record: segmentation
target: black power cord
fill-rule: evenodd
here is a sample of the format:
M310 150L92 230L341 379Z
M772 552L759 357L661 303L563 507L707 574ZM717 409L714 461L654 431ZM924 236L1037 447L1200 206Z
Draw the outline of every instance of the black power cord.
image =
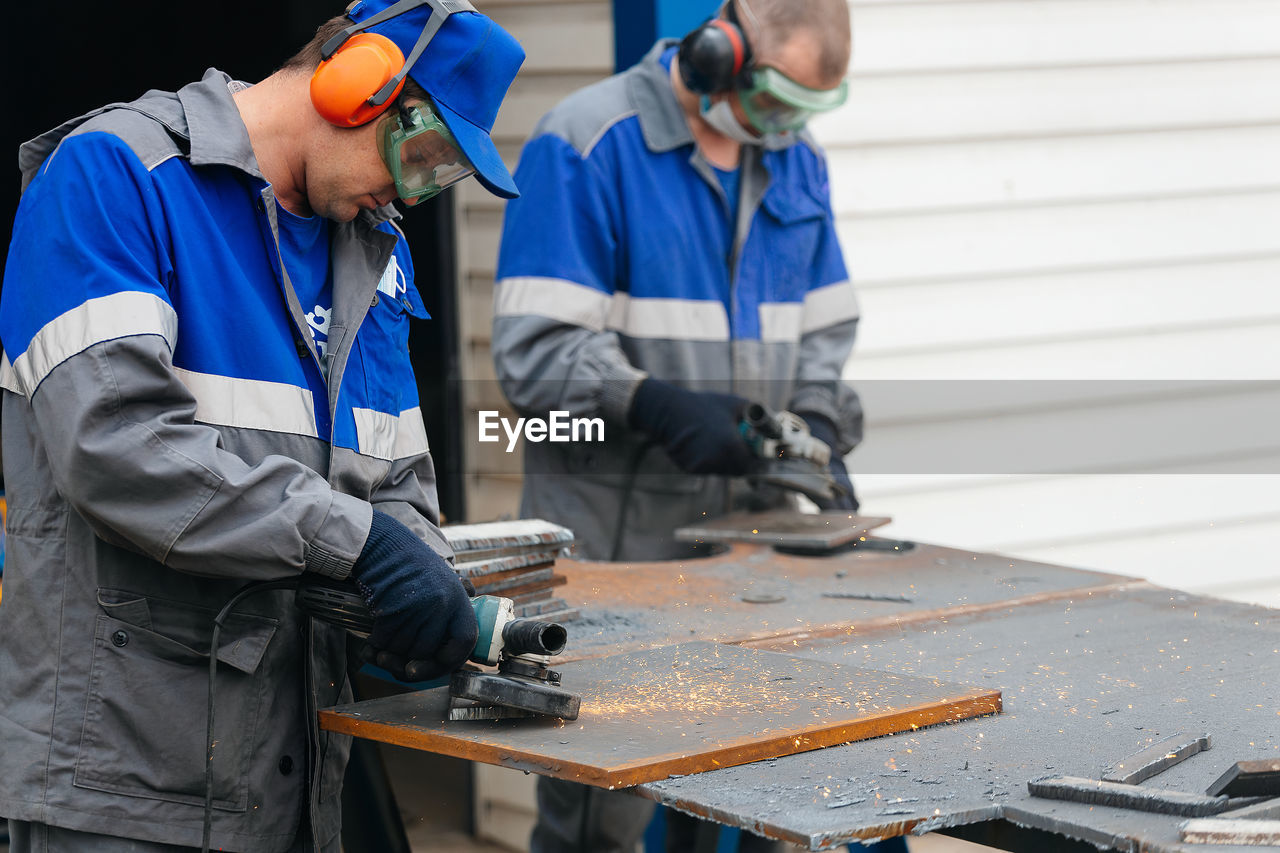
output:
M615 524L614 535L611 546L609 560L616 563L619 559L625 534L625 524L633 494L640 465L646 455L658 443L653 439L648 439L635 450L629 465L623 493L619 506Z
M218 646L221 632L225 622L234 607L243 601L261 592L282 589L297 589L300 582L299 577L290 579L252 583L242 588L227 602L214 619L209 658L206 746L205 793L203 820L202 853L209 853L210 849L213 800L213 764L216 675Z

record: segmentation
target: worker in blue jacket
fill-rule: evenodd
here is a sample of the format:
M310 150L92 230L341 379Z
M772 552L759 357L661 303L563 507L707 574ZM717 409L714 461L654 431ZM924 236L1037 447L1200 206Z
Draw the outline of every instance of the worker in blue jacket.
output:
M317 731L315 708L349 700L345 633L301 615L288 588L245 599L226 616L217 647L211 649L214 615L249 581L352 578L371 604L378 661L393 669L418 659L439 675L460 666L476 641L476 620L439 525L434 472L407 349L409 317L426 317L393 200L414 204L471 175L502 198L517 192L489 136L500 103L525 54L514 40L480 13L436 0L363 0L321 27L315 39L275 74L251 87L211 68L200 81L76 118L21 147L23 189L0 299L5 477L9 532L0 625L0 812L10 819L11 851L168 851L201 847L258 853L339 849L340 791L350 739ZM212 655L217 704L211 761L206 761L206 710Z
M737 426L746 399L795 412L832 448L832 472L851 492L827 507L855 508L843 458L861 439L861 406L840 375L853 345L858 308L835 231L824 155L803 127L810 116L843 103L850 39L848 14L840 0L737 0L681 42L660 42L636 67L571 95L543 118L522 152L517 174L523 195L506 208L497 273L492 341L495 368L505 394L520 414L545 417L550 410L603 419L605 440L599 445L542 442L526 444L522 516L554 519L575 529L579 554L589 559L672 559L689 553L671 534L681 525L729 510L777 505L780 497L755 490L740 478L757 464Z
M757 464L738 426L747 399L795 412L832 448L831 474L850 491L827 508L856 509L843 458L861 438L861 411L855 394L840 378L854 341L858 307L837 240L824 155L804 127L810 117L844 103L851 37L846 0L729 0L716 17L678 42L659 42L636 67L571 95L542 119L522 153L516 175L523 195L507 205L497 270L492 345L497 374L507 398L522 415L546 417L551 410L604 420L602 444L539 442L525 445L522 515L554 520L574 528L579 556L599 560L675 559L689 555L688 547L673 540L674 528L733 509L777 506L779 495L761 493L744 478ZM637 797L540 778L538 822L531 841L535 853L632 851L653 806Z

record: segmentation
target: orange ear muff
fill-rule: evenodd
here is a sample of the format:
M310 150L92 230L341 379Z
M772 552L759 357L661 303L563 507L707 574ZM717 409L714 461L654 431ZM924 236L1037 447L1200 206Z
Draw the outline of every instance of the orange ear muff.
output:
M367 101L400 71L404 63L404 56L395 43L380 34L362 32L351 37L327 60L322 61L313 74L310 84L310 97L318 113L332 124L342 127L353 127L365 124L378 116L395 100L403 86L403 80L385 104L374 106Z

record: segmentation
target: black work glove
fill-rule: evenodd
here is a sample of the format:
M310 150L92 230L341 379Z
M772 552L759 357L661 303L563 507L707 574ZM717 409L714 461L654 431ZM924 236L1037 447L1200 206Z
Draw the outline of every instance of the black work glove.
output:
M405 526L387 514L374 510L371 528L363 549L352 569L352 578L367 600L375 620L368 642L377 653L375 660L400 677L415 681L432 679L455 671L467 660L477 641L478 627L466 585L447 562Z
M846 489L846 494L833 499L815 499L815 503L823 510L847 510L856 512L859 506L850 477L844 462L837 448L837 430L828 418L812 413L801 413L802 418L808 426L812 436L825 443L831 450L831 456L828 466L828 470L838 485Z
M630 427L646 433L658 441L681 470L692 474L745 475L753 472L759 463L738 428L747 400L735 395L710 392L692 392L653 378L646 378L637 389L627 416Z

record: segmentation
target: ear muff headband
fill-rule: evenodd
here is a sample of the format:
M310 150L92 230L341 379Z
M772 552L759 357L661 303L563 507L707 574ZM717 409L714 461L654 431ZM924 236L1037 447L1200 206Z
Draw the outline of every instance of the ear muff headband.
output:
M401 91L408 73L449 16L459 12L476 10L469 0L400 0L380 12L346 28L328 40L321 48L322 61L313 75L310 88L312 103L325 120L342 127L353 127L367 123L382 113ZM364 30L423 6L431 8L430 16L408 57L388 38ZM350 52L351 61L345 61Z
M731 90L739 87L748 80L753 61L753 53L736 15L733 0L729 0L724 7L726 18L716 17L687 34L681 42L678 55L681 78L687 88L698 95L708 95Z

